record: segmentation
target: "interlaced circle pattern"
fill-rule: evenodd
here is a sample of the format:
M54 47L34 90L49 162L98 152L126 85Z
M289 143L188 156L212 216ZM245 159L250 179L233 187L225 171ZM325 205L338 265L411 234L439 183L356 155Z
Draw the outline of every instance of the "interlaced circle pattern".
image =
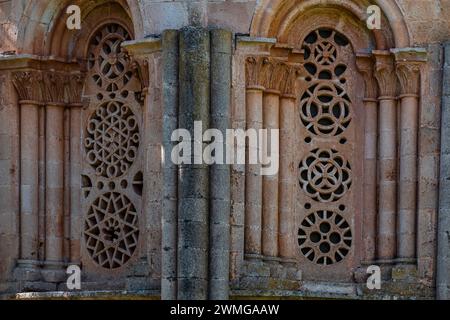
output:
M110 192L104 194L97 198L91 206L86 216L85 221L84 236L87 250L94 261L100 266L109 269L113 269L121 267L131 258L137 247L139 235L138 222L138 216L135 208L131 202L125 195L114 192Z
M351 176L351 167L347 160L335 150L331 149L314 149L308 156L304 158L300 165L300 172L299 177L300 185L304 192L308 194L313 199L322 203L326 203L336 201L343 197L349 189L352 181Z
M341 135L348 128L352 119L352 102L346 91L346 81L347 66L343 57L343 53L347 50L349 43L347 39L336 31L322 28L310 33L305 40L303 47L305 51L305 62L304 66L309 75L306 78L309 85L302 94L300 104L300 114L302 122L307 129L314 135L325 137L331 137Z
M321 265L331 265L342 261L350 251L352 243L352 234L351 229L348 223L340 214L330 211L324 210L316 212L310 214L302 221L301 226L298 231L298 242L300 250L305 257L312 262Z
M97 175L109 178L119 177L126 173L137 156L140 137L137 119L129 107L118 101L111 101L103 104L95 111L89 120L87 127L87 136L85 140L85 146L87 154L87 161L96 171Z
M307 89L302 98L300 103L301 109L301 119L306 128L313 134L321 136L336 136L342 133L349 126L351 119L350 108L351 102L345 91L340 88L337 84L329 83L321 83L314 85Z
M93 38L90 45L88 64L92 78L99 88L111 92L119 90L128 83L132 76L132 72L128 70L128 61L127 54L121 49L121 43L131 39L129 33L121 26L117 24L109 24L100 30Z

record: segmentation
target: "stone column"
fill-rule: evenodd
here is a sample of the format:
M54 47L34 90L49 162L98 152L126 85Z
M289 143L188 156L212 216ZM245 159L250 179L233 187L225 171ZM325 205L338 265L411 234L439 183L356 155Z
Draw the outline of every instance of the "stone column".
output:
M294 139L293 132L295 132L296 108L295 81L296 81L297 71L295 67L286 64L283 76L283 80L281 83L280 116L280 160L279 183L279 236L278 240L279 250L279 255L283 263L291 264L295 263L294 214L294 207L295 175L294 170L295 166L294 161Z
M40 278L38 267L39 266L38 257L39 246L38 242L39 204L39 102L41 98L40 86L37 84L42 82L41 74L37 71L31 71L27 72L17 72L13 74L13 82L18 94L20 109L20 259L18 262L18 272L17 277L23 280L34 281Z
M46 108L46 127L45 144L46 166L46 195L45 199L46 207L46 216L45 269L43 273L45 280L49 282L58 282L63 280L66 273L62 270L64 257L64 150L64 115L66 103L64 103L65 95L65 86L67 78L64 75L53 72L46 72L44 76Z
M174 30L163 31L162 40L163 66L163 143L164 154L163 173L163 201L162 224L162 244L161 297L165 300L177 300L177 249L178 185L177 174L178 176L178 167L172 162L171 153L174 144L171 140L172 132L178 128L178 93L179 41L178 31Z
M230 225L230 202L231 186L230 175L231 173L229 164L224 163L222 164L213 164L210 169L210 190L211 194L210 209L210 243L209 272L209 298L213 300L223 300L228 299L229 295ZM211 128L221 130L223 137L226 137L226 130L231 128L231 62L232 36L231 32L224 30L213 30L211 33ZM225 144L222 144L225 150Z
M46 266L50 268L54 266L60 267L63 257L64 214L64 105L59 105L47 104L46 109L46 232Z
M397 80L392 58L389 52L383 51L374 51L374 55L376 60L375 71L375 76L378 82L380 92L379 93L379 165L379 207L377 252L380 263L386 263L390 264L395 257L396 249L396 238L397 180L397 103L396 99L397 89Z
M441 131L441 144L440 167L440 190L439 205L438 228L437 268L436 283L438 299L450 299L450 243L449 239L450 229L450 141L450 86L448 85L450 82L450 42L447 42L444 48L445 56L443 72L442 90L442 108Z
M278 61L274 59L270 59L266 68L264 80L266 89L263 96L263 128L267 130L267 137L263 134L262 145L262 157L260 160L264 167L267 163L267 155L279 157L279 154L273 154L274 150L270 150L271 142L275 137L271 131L274 129L279 130L279 123L280 93L279 89L282 73L283 75L283 65ZM263 176L262 227L262 250L263 258L267 261L274 262L278 261L278 231L279 227L278 212L278 187L279 177L278 172L276 174ZM279 140L273 143L279 145Z
M246 176L245 183L245 231L244 235L245 239L245 259L261 259L262 247L262 187L261 164L249 164L249 154L258 155L258 148L254 145L252 148L247 147ZM261 74L260 69L269 61L264 57L249 57L246 61L246 79L247 83L246 94L246 113L247 129L253 129L258 130L262 129L263 123L263 92L264 88L261 84Z
M416 227L417 219L416 214L417 192L418 137L419 107L420 73L420 57L413 51L401 49L393 50L396 57L396 69L401 89L400 96L401 101L400 118L400 164L399 187L399 205L398 228L398 248L397 259L399 263L416 264ZM426 60L426 53L423 59Z
M209 208L209 166L193 156L193 164L183 164L179 166L178 205L178 253L177 257L178 291L178 299L184 300L188 299L201 300L208 298L208 290ZM194 121L200 121L204 129L209 127L210 103L210 35L208 30L195 27L187 27L180 30L179 48L180 52L179 71L179 96L180 106L179 127L186 129L191 133L191 139L190 143L196 148L201 148L202 142L194 140ZM196 134L203 134L201 131Z
M369 55L361 55L357 57L357 66L364 78L365 90L364 101L365 123L365 148L364 161L364 198L363 231L364 255L364 263L369 264L376 260L376 246L377 206L377 172L378 122L378 90L376 82L373 76L373 58Z
M69 102L70 106L69 123L69 156L70 160L69 169L69 177L70 207L69 206L70 218L70 229L68 233L70 241L69 249L70 253L70 263L79 265L81 260L80 243L82 217L81 204L81 190L82 186L81 179L81 163L82 159L81 132L82 128L81 119L81 114L83 106L81 96L85 77L81 74L73 74L69 76Z

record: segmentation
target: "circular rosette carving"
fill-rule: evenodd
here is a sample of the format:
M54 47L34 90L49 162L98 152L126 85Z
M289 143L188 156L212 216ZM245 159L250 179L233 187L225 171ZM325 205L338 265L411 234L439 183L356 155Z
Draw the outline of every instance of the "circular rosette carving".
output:
M299 179L300 185L303 191L316 201L324 203L334 202L340 199L344 196L351 186L352 181L351 176L351 167L347 160L336 151L331 149L315 149L306 157L301 161L299 168Z
M121 267L131 258L137 247L139 235L138 218L137 212L134 206L131 202L125 195L114 192L110 192L102 195L95 200L89 209L85 219L84 228L84 238L87 250L91 258L100 266L107 269L115 269Z
M350 99L343 89L333 83L328 82L313 85L306 90L301 99L300 104L300 113L302 122L308 131L316 135L327 137L337 136L343 133L348 127L352 119L351 110L351 103Z
M311 32L305 39L303 44L303 48L305 51L305 60L318 66L329 67L334 67L340 58L340 47L346 47L349 43L345 36L342 35L337 31L325 28L320 28Z
M132 72L130 71L128 66L129 62L127 54L122 50L121 46L122 42L130 40L131 38L127 30L118 24L109 24L100 30L92 39L89 50L88 63L88 67L92 74L92 80L96 83L98 87L109 92L113 92L119 90L129 82L132 76Z
M133 163L137 156L140 138L139 131L138 120L129 107L118 101L112 101L103 104L93 113L88 122L86 138L84 143L86 151L88 163L96 170L96 174L108 178L115 178L124 175Z
M303 220L298 231L298 242L302 255L315 264L324 265L331 265L340 262L347 256L350 251L352 243L352 235L351 228L347 221L339 214L331 211L324 210L312 213Z

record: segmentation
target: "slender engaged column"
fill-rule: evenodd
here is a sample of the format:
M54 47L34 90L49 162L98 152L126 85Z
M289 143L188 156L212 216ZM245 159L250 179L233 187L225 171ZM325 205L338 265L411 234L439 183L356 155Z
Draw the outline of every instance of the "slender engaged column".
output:
M399 190L398 242L398 252L397 257L399 263L404 263L415 264L416 260L416 232L417 218L416 214L417 194L418 136L419 108L420 72L420 63L417 53L421 53L422 59L426 60L426 52L418 51L407 51L400 49L393 50L397 61L396 66L397 74L401 88L400 131L400 167Z
M80 263L80 237L81 233L80 229L81 219L81 186L82 188L81 181L81 106L71 106L70 111L70 222L70 262L76 264Z
M390 54L386 52L375 53L376 61L375 76L378 81L380 91L379 104L379 171L379 207L378 230L378 240L377 244L378 258L381 262L391 263L395 256L396 250L396 228L397 166L397 115L396 86L397 80L395 75L395 71Z
M294 189L295 185L294 172L293 134L295 127L295 96L282 95L280 102L280 164L279 187L279 256L286 262L293 262L295 257L294 220L293 208L294 206Z
M64 212L64 106L47 104L46 109L46 229L47 233L46 240L46 264L48 268L59 268L63 258Z
M378 141L377 137L378 133L378 100L376 99L378 95L377 85L373 75L373 58L369 55L361 55L357 57L357 67L363 76L365 85L364 111L365 115L365 143L364 166L364 213L363 217L364 221L363 225L364 245L364 263L371 264L376 260L376 237L377 215L377 153Z
M278 256L278 229L279 225L278 216L278 187L279 177L278 172L272 175L267 175L263 176L263 199L262 222L262 254L266 260L272 260ZM279 155L274 153L274 150L270 150L271 144L275 143L279 145L279 141L271 141L276 138L271 131L273 129L279 129L279 112L280 92L271 90L264 93L263 102L263 127L268 130L268 140L264 139L262 145L264 158L268 155L272 157L279 157ZM266 166L267 159L262 158L262 163Z
M21 198L21 214L20 218L21 236L21 260L38 260L38 230L39 186L39 133L39 107L36 102L26 101L20 101L21 115L21 133L20 137L21 155Z
M249 164L248 158L246 162L245 197L246 201L245 206L245 257L251 259L259 259L261 256L261 244L262 206L262 177L260 173L261 164ZM262 116L263 92L261 88L247 88L246 95L246 105L247 129L253 129L258 130L262 129ZM251 153L258 154L258 149L256 146L248 147L247 156Z
M39 270L40 265L39 242L39 212L40 190L39 163L40 159L39 138L41 129L39 125L40 119L40 103L42 94L40 89L35 83L42 83L42 74L38 71L28 71L24 72L15 72L12 79L19 99L20 125L20 252L15 275L17 279L27 281L33 281L40 280L41 276Z

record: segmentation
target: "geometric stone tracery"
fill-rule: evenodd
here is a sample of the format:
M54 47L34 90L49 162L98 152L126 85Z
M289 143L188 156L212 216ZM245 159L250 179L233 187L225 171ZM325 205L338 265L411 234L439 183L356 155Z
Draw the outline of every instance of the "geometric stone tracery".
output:
M114 178L119 177L126 173L136 158L140 139L137 119L129 107L118 101L112 101L103 104L94 112L89 120L87 127L87 136L85 140L85 145L88 163L96 170L96 174L108 178Z
M324 210L312 213L303 220L298 231L298 242L300 250L305 257L312 262L321 265L331 265L339 262L343 260L351 250L352 238L351 228L348 223L340 214L330 211Z
M300 185L303 191L316 201L323 203L327 203L336 201L340 199L344 196L351 186L352 181L351 172L351 167L347 160L335 150L331 149L315 149L307 156L303 160L300 165L300 169L299 177Z
M109 269L113 269L121 267L131 258L137 247L139 234L138 221L138 215L134 206L131 202L125 195L114 192L109 192L98 197L90 207L85 219L84 236L87 250L94 261L100 266Z
M131 40L130 33L122 26L116 23L111 23L100 28L94 35L89 45L88 60L87 94L92 97L86 124L83 142L85 155L85 171L82 176L82 189L85 200L85 219L83 232L86 251L92 260L99 266L106 269L114 269L119 268L128 262L138 248L139 232L139 212L137 211L141 204L143 182L139 159L140 133L140 112L136 99L136 66L121 46L122 42Z

